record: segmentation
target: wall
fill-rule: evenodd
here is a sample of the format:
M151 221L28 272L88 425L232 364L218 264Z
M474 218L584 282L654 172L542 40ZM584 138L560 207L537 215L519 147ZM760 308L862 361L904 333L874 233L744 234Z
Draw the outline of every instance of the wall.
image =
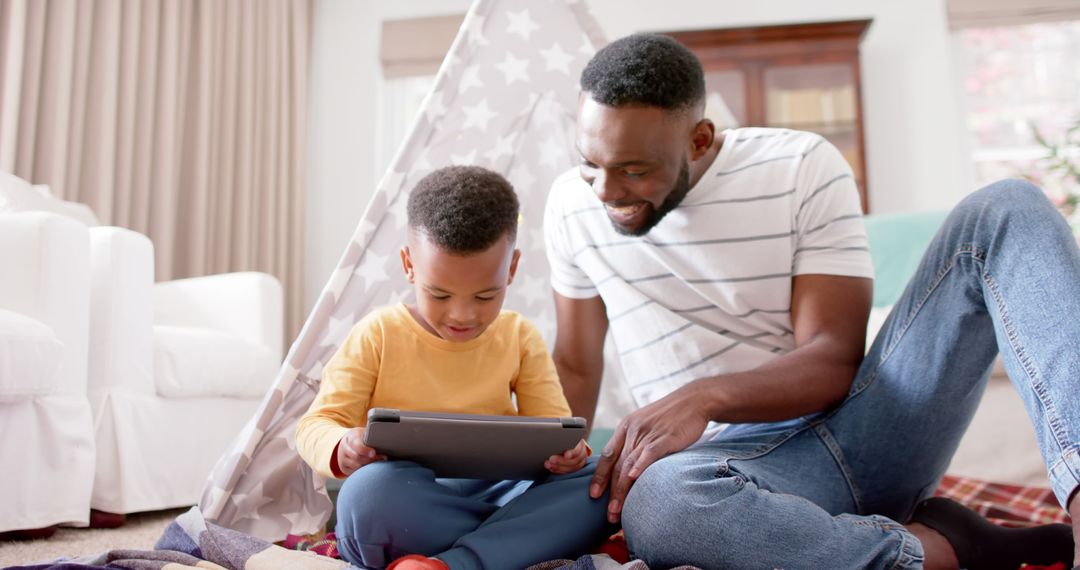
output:
M461 13L466 12L471 2L464 0L316 0L313 28L310 105L311 118L307 223L307 243L306 308L310 309L321 292L359 221L382 172L376 172L378 99L381 77L379 58L379 35L382 20Z
M875 19L862 45L864 117L871 209L878 213L946 208L971 191L974 177L965 140L964 117L943 0L818 0L774 0L759 3L706 0L669 0L664 2L613 0L586 0L609 39L637 31L664 31L867 18ZM467 0L316 0L311 89L311 153L308 211L308 307L314 303L357 224L381 172L375 172L377 96L381 80L377 55L381 20L460 13L469 8Z

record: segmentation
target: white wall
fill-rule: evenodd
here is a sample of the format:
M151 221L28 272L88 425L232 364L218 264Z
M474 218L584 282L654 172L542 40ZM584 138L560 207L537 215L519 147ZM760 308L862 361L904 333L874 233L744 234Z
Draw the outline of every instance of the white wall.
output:
M330 276L355 229L382 172L376 172L378 99L381 77L379 58L379 37L382 20L464 13L471 2L466 0L316 0L313 30L310 102L310 145L307 214L306 310L310 310Z
M964 118L943 0L817 0L772 0L768 2L718 2L714 0L670 0L664 1L586 0L609 40L637 31L665 31L868 18L874 21L862 45L864 120L871 210L878 213L947 208L972 190L974 176L966 141ZM377 96L381 81L378 59L379 32L382 20L465 12L468 0L316 0L314 27L311 105L311 153L308 208L308 247L307 306L312 306L350 237L381 173L375 172Z

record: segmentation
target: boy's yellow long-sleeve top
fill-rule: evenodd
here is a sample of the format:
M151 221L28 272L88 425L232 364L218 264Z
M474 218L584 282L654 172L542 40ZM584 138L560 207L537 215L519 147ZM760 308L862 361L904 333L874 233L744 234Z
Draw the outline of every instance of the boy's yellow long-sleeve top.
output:
M396 408L401 410L544 417L562 417L571 415L552 360L537 329L517 313L504 310L478 338L462 343L446 341L426 331L412 316L404 305L399 304L374 311L355 325L337 352L324 369L319 393L296 429L297 451L316 472L328 477L339 477L331 469L331 459L339 441L350 428L366 425L367 410L374 407ZM516 395L516 409L511 395Z

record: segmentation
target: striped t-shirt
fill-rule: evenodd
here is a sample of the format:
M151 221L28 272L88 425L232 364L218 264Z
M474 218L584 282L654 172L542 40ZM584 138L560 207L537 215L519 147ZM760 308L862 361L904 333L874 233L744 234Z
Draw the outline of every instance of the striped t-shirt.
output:
M835 147L817 134L779 129L747 128L726 131L723 143L713 163L683 201L644 237L628 237L615 232L600 201L575 169L560 176L553 185L545 212L545 236L553 289L567 298L603 297L610 329L631 392L638 405L649 404L694 379L753 369L794 348L791 314L792 276L802 274L826 274L872 278L872 269L856 186L849 166Z

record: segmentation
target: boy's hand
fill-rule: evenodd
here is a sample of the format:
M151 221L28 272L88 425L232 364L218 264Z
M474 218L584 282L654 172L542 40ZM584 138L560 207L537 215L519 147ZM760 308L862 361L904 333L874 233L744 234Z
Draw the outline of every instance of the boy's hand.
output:
M338 443L335 455L338 469L343 475L347 476L364 466L376 461L385 460L385 456L379 455L375 449L363 444L364 427L357 427L349 430Z
M576 446L560 455L552 455L545 463L545 467L551 472L557 474L563 474L575 472L583 467L587 461L588 451L585 440L581 440Z

